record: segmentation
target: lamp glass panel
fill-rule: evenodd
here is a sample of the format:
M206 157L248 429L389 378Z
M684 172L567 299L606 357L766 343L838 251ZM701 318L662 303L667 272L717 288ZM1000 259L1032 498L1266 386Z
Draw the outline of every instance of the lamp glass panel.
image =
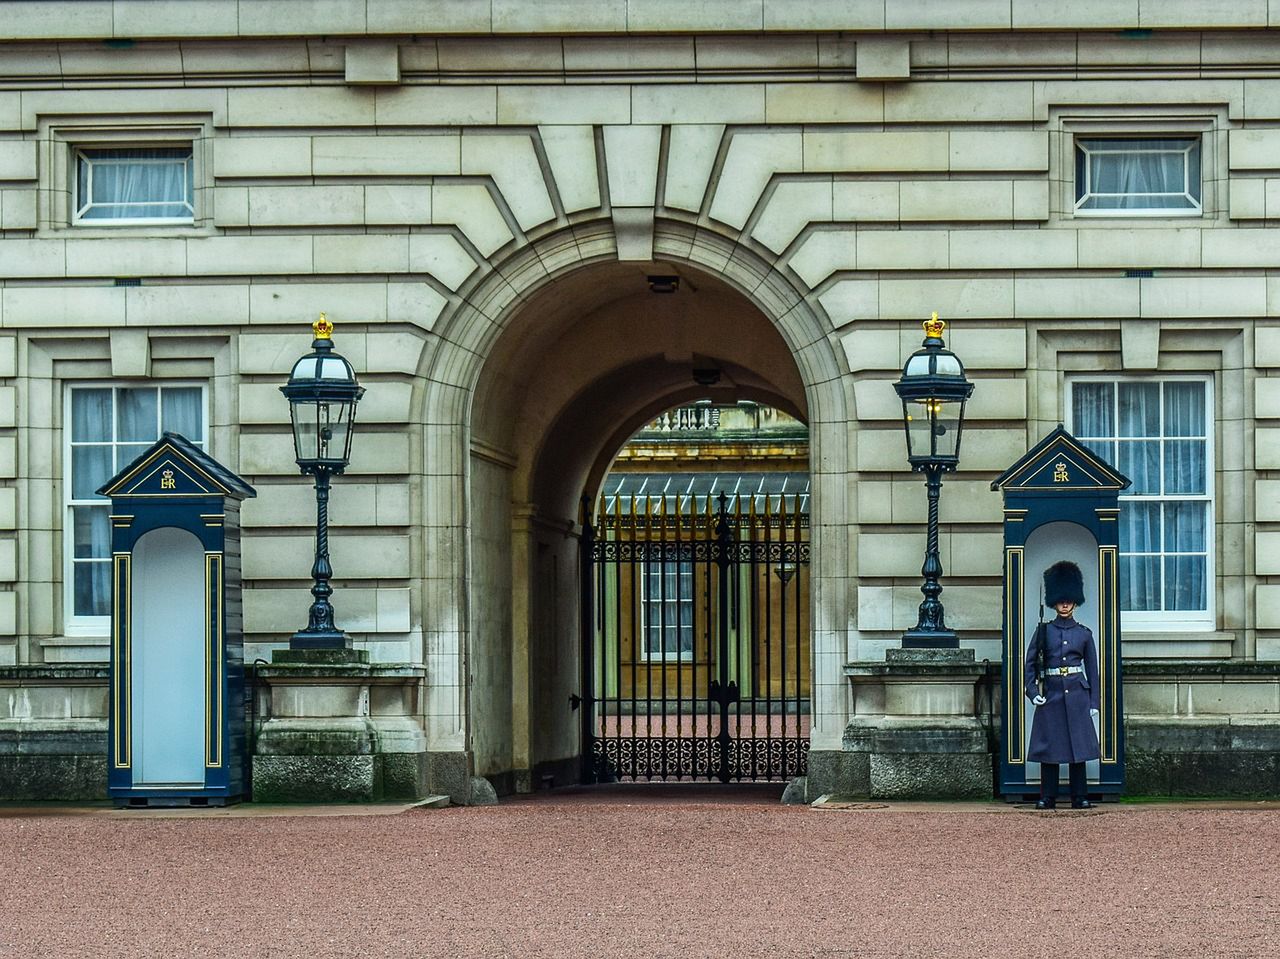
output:
M947 353L938 353L936 357L935 372L942 375L957 376L963 375L963 369L957 357Z
M928 407L918 401L904 402L904 413L907 424L908 456L912 458L927 457L932 454L932 424Z
M904 377L928 376L932 372L930 365L931 354L924 351L918 351L909 358L902 373Z
M296 458L299 462L317 460L319 456L319 404L313 401L294 401L290 403L292 419Z
M341 460L345 462L349 452L351 403L339 401L329 401L319 404L319 432L318 439L319 447L318 458L327 461Z
M350 367L342 358L335 356L324 356L317 361L317 379L329 381L341 381L350 382L354 381L354 376Z
M935 424L934 428L935 452L937 456L950 458L957 457L961 433L961 414L964 402L946 401L935 401Z

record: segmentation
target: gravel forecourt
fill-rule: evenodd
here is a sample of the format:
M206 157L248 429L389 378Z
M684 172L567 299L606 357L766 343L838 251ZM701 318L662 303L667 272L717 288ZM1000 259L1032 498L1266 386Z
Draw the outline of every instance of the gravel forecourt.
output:
M951 959L1013 956L1280 957L1280 803L1109 805L1098 811L1042 813L996 804L852 804L843 808L783 807L775 790L643 787L564 790L486 808L414 809L405 812L281 809L199 813L0 807L0 956L7 957L495 957L841 957L936 956Z

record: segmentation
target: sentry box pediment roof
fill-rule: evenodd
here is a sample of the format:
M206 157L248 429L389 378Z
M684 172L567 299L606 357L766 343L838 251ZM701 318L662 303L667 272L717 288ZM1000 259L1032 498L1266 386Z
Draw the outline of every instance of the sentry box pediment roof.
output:
M1131 486L1131 481L1079 442L1060 425L992 482L991 489L1007 492L1076 492L1121 491Z
M114 498L127 497L227 497L239 500L256 496L256 491L241 478L179 434L166 431L160 439L96 492L100 495Z

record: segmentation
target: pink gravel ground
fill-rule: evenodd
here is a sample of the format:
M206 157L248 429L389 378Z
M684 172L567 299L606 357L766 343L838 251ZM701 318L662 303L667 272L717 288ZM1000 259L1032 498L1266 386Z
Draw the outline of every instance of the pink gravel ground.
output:
M9 957L580 957L1001 957L1005 956L1280 957L1280 815L1279 807L1109 806L1100 812L1039 814L992 804L898 806L828 810L776 805L777 790L636 787L562 792L488 808L420 809L396 815L167 816L151 810L74 816L0 809L0 956Z

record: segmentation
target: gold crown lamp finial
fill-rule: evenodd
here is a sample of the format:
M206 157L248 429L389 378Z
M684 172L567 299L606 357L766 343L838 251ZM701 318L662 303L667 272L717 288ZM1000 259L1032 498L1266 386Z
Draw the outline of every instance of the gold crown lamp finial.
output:
M328 320L325 312L321 312L318 319L313 324L314 339L323 339L327 340L331 338L334 327L332 322Z
M926 336L933 338L941 338L946 327L946 323L938 318L938 312L933 311L929 320L924 321L923 325Z

